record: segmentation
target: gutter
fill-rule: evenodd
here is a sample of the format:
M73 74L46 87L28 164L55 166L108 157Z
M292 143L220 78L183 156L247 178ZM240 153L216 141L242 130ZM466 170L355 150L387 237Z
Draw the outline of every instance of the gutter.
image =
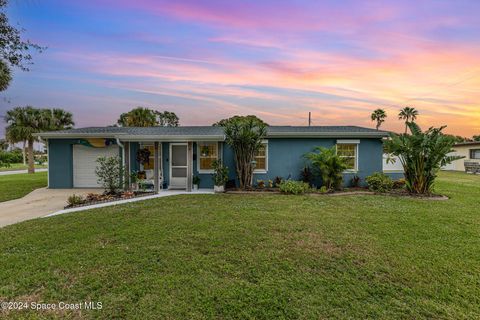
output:
M120 141L118 137L116 137L116 142L119 147L122 148L123 155L122 160L122 164L124 168L125 166L125 156L126 158L125 152L125 148L124 146Z
M342 138L346 137L353 138L351 137L362 138L379 138L388 137L388 132L272 132L267 134L267 138Z

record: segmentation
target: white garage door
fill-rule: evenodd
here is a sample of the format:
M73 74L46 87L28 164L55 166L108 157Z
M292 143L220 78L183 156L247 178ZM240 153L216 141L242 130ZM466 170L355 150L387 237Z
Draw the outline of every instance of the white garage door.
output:
M96 161L99 157L106 156L119 156L119 149L116 145L103 148L96 148L79 145L73 145L73 184L75 188L91 188L102 187L97 182L97 177L95 174L95 170L98 165Z

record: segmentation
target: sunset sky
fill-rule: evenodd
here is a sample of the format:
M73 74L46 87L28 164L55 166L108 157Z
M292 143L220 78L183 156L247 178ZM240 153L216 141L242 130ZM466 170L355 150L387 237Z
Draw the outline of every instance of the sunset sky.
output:
M0 115L14 106L60 107L73 112L77 127L110 125L116 122L119 114L137 106L173 111L179 114L181 125L209 125L220 119L237 114L255 114L271 124L306 125L308 112L312 111L313 125L356 125L374 127L369 117L372 109L384 108L389 116L383 129L400 131L404 125L397 118L398 110L404 106L413 106L421 112L418 122L422 127L448 125L447 132L465 136L480 134L480 1L264 1L217 1L101 0L65 1L37 0L17 1L11 0L8 12L12 23L17 23L25 29L25 37L49 49L36 55L30 72L16 72L10 88L1 94ZM3 136L3 122L0 129Z

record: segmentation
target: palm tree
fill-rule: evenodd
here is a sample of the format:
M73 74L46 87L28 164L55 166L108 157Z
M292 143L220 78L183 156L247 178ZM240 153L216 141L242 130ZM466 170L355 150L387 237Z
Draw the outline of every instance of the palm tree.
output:
M62 109L57 108L53 108L51 111L51 117L50 130L59 130L72 129L74 125L73 117L72 113L66 111Z
M28 147L28 173L34 173L34 142L38 140L33 134L51 130L70 129L73 125L72 114L59 109L39 109L29 106L25 107L17 107L11 110L7 111L5 118L7 124L6 131L6 135L9 140L17 142L23 141L27 141Z
M372 121L376 121L376 130L379 130L379 128L383 122L384 122L387 116L385 110L379 108L379 109L374 110L371 115L371 119Z
M26 165L26 142L28 138L28 134L18 126L14 124L6 127L6 131L5 136L7 141L13 145L17 143L22 143L22 148L23 164ZM6 116L4 117L7 124L14 119L22 119L23 109L18 107L11 110L7 111Z
M406 106L408 107L404 107L400 112L398 116L400 120L405 120L405 135L407 132L408 124L409 122L413 122L417 117L419 113L415 108Z
M126 127L147 127L154 126L158 125L157 116L154 110L149 109L141 107L137 107L126 113L122 113L119 118L117 122L119 126Z

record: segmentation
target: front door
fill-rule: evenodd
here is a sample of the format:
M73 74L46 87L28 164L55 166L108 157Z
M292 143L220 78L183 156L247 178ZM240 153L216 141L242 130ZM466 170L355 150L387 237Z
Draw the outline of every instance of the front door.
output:
M171 143L170 146L170 160L170 188L174 188L185 189L187 185L187 176L188 160L187 143Z

